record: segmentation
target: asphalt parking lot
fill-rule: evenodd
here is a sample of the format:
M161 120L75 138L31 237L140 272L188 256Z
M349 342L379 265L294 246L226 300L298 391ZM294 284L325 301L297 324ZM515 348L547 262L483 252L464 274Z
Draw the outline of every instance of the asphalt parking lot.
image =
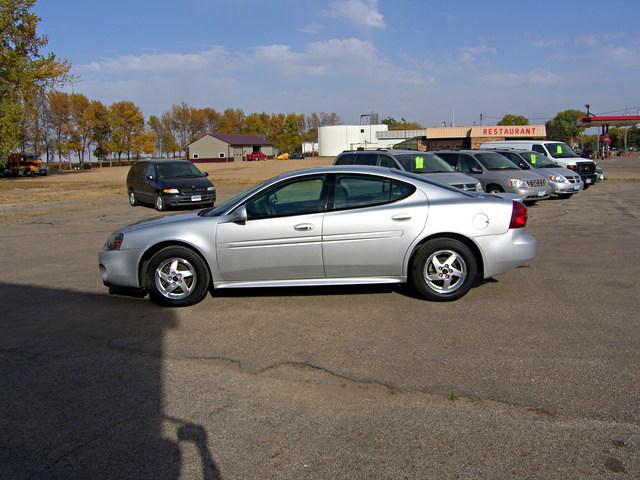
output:
M430 303L412 297L402 288L379 287L252 290L217 292L196 306L178 310L162 309L143 299L107 295L98 274L96 257L108 233L123 225L158 213L143 207L129 208L125 195L64 203L47 214L3 225L0 282L0 478L204 478L208 479L447 478L640 478L640 458L640 159L603 165L612 178L567 200L549 200L530 208L529 230L539 239L540 251L537 261L480 285L456 303Z

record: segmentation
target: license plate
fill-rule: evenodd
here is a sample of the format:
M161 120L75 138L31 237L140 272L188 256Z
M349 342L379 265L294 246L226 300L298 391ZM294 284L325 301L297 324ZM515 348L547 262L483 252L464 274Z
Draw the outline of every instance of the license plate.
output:
M580 190L580 185L574 185L573 188L575 190Z
M546 195L546 191L542 190L541 190L537 192L538 197L542 197Z
M201 195L195 195L191 196L191 201L195 202L197 201L201 201L202 199Z
M592 179L591 178L587 178L586 181L587 185L588 184L592 183Z

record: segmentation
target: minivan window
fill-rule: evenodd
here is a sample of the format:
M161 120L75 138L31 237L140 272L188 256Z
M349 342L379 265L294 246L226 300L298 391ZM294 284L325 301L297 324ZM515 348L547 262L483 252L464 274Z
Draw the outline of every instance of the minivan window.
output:
M357 165L370 166L377 166L378 154L356 154L353 163Z
M354 163L354 159L355 155L351 154L342 154L344 155L340 155L336 161L336 165L353 165Z
M378 165L382 167L391 168L398 168L398 167L395 162L392 158L386 155L378 155Z
M560 142L555 143L545 143L545 145L551 155L555 158L577 158L578 156L566 143Z
M546 155L547 153L542 145L539 145L535 144L533 145L532 146L532 150L539 153L543 155Z
M492 153L480 153L476 154L476 158L483 166L489 170L518 170L518 167L508 159L500 154L491 152Z
M521 168L527 170L531 168L529 164L520 156L522 155L512 152L500 152L501 154L505 156L510 160Z
M451 172L456 171L446 161L437 155L432 153L421 152L414 154L397 154L393 156L398 160L405 170L414 173L438 173Z
M204 177L203 173L192 164L189 162L162 162L157 164L158 176L162 179L183 178Z

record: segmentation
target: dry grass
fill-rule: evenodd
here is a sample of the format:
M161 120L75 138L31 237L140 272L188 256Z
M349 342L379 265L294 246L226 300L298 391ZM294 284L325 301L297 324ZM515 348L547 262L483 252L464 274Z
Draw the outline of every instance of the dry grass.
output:
M129 167L103 168L90 171L66 172L45 177L0 179L0 205L21 205L73 200L82 200L126 194L126 178ZM198 164L201 170L209 172L211 178L215 184L246 186L253 185L281 173L302 168L330 165L334 159L325 157L296 160L222 163L218 164Z

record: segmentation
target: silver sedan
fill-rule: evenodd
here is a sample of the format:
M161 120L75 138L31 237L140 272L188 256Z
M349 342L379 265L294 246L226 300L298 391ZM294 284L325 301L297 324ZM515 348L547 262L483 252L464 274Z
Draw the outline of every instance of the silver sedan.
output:
M308 169L292 172L270 179L217 207L136 224L121 229L111 235L99 257L99 266L104 284L114 289L129 288L148 293L154 302L169 306L186 306L201 301L209 289L267 287L408 283L424 298L437 301L455 300L463 296L478 280L506 272L536 257L536 240L526 232L527 210L521 203L482 193L465 192L407 172L380 168L347 166Z

